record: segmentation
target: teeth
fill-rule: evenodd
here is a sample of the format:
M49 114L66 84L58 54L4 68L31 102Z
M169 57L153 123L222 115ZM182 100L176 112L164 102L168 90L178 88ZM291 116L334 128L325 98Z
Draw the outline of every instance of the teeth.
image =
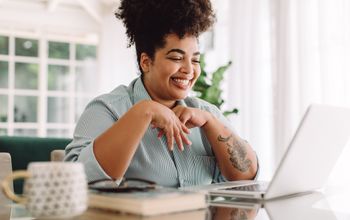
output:
M188 85L189 84L189 80L185 79L183 79L173 78L173 80L180 84L184 85Z

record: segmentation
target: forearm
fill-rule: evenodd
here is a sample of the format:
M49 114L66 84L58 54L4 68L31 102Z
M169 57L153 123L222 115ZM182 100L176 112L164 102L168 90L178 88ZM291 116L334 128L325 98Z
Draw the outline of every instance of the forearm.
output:
M135 105L107 130L98 137L96 139L94 143L94 153L97 160L105 172L110 176L114 178L121 178L125 173L138 146L152 119L151 113L149 109L149 101L144 101Z
M214 153L218 162L218 165L223 175L229 180L242 180L253 179L257 171L257 159L255 153L247 142L242 139L236 134L228 128L215 117L209 113L208 120L202 128L204 131L212 147Z

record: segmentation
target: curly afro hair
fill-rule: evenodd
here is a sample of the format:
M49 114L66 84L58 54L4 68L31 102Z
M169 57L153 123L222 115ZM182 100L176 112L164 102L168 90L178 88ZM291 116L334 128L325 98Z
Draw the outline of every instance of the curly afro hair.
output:
M169 34L175 34L182 38L186 35L198 37L202 33L209 29L215 21L215 16L213 12L210 0L121 0L121 4L118 10L115 14L118 19L122 20L126 29L126 33L129 40L128 47L135 44L137 56L137 60L141 74L140 59L141 53L144 52L153 60L156 49L161 48L165 45L165 37Z

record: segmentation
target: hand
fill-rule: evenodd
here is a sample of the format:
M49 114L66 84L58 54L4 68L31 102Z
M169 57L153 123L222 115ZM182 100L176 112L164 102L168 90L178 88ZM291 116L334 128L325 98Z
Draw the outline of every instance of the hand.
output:
M208 121L210 118L210 113L200 109L196 108L187 107L179 105L175 106L172 110L182 123L186 125L187 128L200 127L204 126Z
M183 142L188 145L192 144L187 137L186 134L189 134L189 130L179 119L172 110L161 104L153 101L151 101L152 111L152 117L151 124L153 128L158 128L161 130L158 135L158 138L165 134L167 141L167 143L169 150L173 150L174 138L180 150L184 150Z

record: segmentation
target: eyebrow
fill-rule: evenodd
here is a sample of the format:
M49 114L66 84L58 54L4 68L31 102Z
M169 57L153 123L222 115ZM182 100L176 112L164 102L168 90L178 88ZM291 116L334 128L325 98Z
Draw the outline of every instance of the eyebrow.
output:
M169 53L175 52L179 53L183 55L186 54L185 51L181 50L182 49L178 49L174 48L176 49L172 49L167 52L166 55L171 54ZM200 55L200 52L196 52L194 53L192 54L194 55Z

